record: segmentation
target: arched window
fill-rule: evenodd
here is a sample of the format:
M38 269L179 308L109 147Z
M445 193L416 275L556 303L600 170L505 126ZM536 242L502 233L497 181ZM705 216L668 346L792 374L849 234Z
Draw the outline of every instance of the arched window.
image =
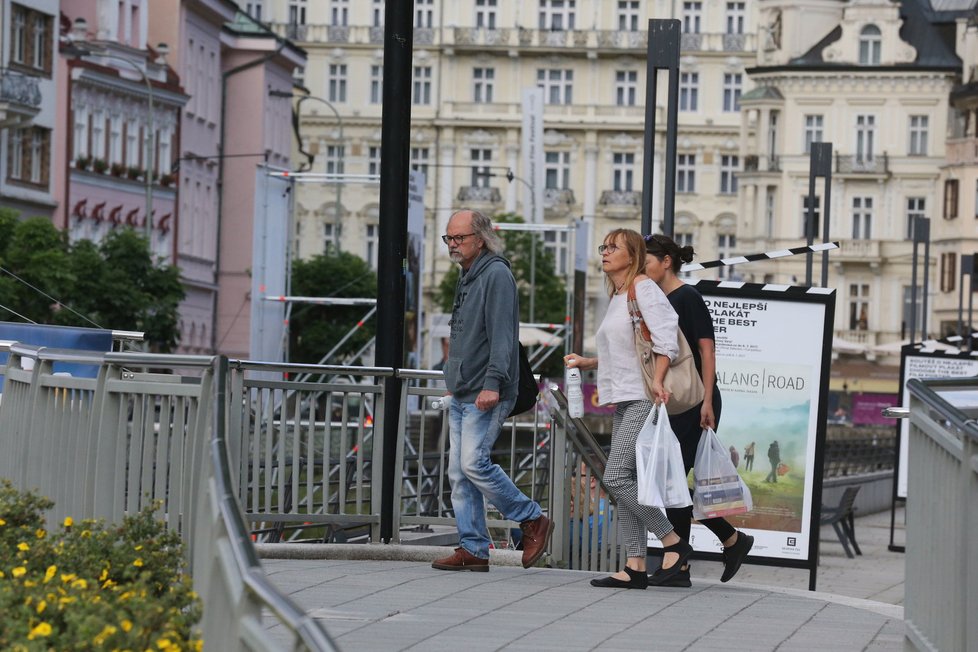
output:
M864 26L860 33L859 42L859 63L862 65L879 65L881 58L881 45L882 41L880 28L872 24Z

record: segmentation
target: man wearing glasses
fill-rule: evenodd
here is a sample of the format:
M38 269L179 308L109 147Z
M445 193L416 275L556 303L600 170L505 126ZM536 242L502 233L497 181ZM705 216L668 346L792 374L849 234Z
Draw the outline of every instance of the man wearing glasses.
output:
M523 494L501 468L491 460L490 454L504 422L516 402L519 375L518 356L518 297L515 281L508 262L502 255L502 242L493 230L491 220L480 212L464 209L452 214L442 240L448 247L450 258L462 267L453 305L449 351L444 367L446 385L453 398L448 415L450 427L449 476L452 489L451 499L459 534L459 546L452 555L434 561L431 567L443 570L485 572L489 570L489 539L486 521L486 499L508 519L519 522L523 533L523 567L530 568L543 554L554 526L549 518L542 513L540 505Z

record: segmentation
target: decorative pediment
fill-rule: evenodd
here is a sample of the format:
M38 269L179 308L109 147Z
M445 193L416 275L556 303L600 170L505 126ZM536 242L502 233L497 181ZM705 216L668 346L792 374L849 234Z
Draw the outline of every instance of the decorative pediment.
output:
M613 149L625 150L635 148L641 147L642 143L642 140L638 138L622 132L606 140L607 146Z

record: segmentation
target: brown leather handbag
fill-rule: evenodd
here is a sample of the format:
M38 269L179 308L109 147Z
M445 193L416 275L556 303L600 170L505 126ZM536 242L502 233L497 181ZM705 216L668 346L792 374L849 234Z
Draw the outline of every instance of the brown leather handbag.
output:
M682 413L696 406L704 400L704 387L689 345L681 330L677 329L679 352L675 359L671 361L664 380L664 388L670 395L666 408L667 414L673 415ZM656 358L653 352L651 334L643 318L636 299L634 282L629 288L627 295L627 305L633 328L635 349L639 357L646 394L650 400L654 400L652 388L655 371Z

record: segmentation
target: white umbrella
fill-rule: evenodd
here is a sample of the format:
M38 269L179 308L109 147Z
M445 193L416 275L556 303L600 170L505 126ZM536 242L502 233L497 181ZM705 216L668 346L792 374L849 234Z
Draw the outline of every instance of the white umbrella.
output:
M558 336L538 328L520 325L519 330L519 341L526 346L536 346L540 345L551 346L556 346L562 344L562 339Z
M853 354L857 355L866 353L868 350L868 346L864 344L853 342L837 337L833 339L832 350L838 353Z
M903 347L909 344L909 340L903 340L877 345L871 348L874 353L888 355L899 355ZM956 352L960 349L952 345L946 344L932 339L920 342L923 351L935 351Z

